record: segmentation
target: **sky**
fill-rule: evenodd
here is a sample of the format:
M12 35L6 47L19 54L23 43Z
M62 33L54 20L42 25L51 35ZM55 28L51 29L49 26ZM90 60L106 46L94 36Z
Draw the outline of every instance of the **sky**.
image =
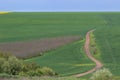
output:
M32 11L47 12L65 12L63 11L68 12L66 11L71 12L72 12L76 11L74 12L89 11L120 11L120 0L0 0L0 11L26 11L30 12Z

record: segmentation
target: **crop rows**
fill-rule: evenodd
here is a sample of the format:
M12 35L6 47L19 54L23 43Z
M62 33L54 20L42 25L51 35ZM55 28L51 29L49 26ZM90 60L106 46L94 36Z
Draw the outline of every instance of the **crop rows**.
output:
M120 71L119 73L120 67L120 61L119 63L120 59L120 53L119 55L120 51L120 42L119 44L120 38L120 32L119 34L120 30L120 26L119 28L120 24L119 22L120 18L120 14L118 13L110 13L108 14L102 14L101 16L106 22L106 23L103 27L98 29L95 34L96 36L97 43L98 43L100 48L103 62L105 65L105 67L109 68L113 73L115 75L120 75Z
M29 13L25 12L22 12L18 13L11 13L4 15L0 15L0 43L6 43L12 42L27 41L39 39L55 37L64 36L64 37L69 36L80 36L83 40L85 37L86 32L92 29L97 29L94 33L96 39L96 43L99 48L101 56L100 54L99 58L103 61L105 67L109 68L112 73L116 75L120 75L120 71L119 73L120 67L120 42L119 44L120 38L120 13L115 12L107 13L91 13L93 12L85 13L86 12L78 13L35 13L33 12ZM48 66L54 69L61 75L69 75L86 71L93 67L94 65L86 67L78 66L75 65L88 64L95 64L90 61L89 60L84 53L84 51L83 46L84 42L79 43L79 41L77 44L73 44L67 45L49 52L47 52L44 56L33 58L27 60L36 62L40 65L44 66Z

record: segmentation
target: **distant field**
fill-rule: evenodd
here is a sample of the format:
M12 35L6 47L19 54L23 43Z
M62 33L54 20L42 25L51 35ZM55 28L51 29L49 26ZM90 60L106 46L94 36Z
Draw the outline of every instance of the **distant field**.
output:
M0 12L0 14L6 14L10 12L8 12Z
M84 37L85 33L89 30L94 28L98 26L102 26L104 23L104 22L99 15L99 12L98 14L96 13L11 13L4 15L0 15L0 42L11 42L16 41L31 40L35 39L46 38L60 36L65 36L78 35Z
M120 14L119 12L97 13L83 13L34 13L35 12L27 13L23 12L19 13L14 13L9 13L5 15L0 15L0 43L4 43L24 41L34 40L41 39L45 39L53 37L66 36L81 36L84 40L86 32L92 29L97 29L94 33L96 40L97 43L101 53L102 54L98 57L102 58L102 62L104 63L105 67L110 68L113 74L119 76L120 74L120 53L120 26ZM46 54L41 57L37 57L32 59L27 60L29 61L33 61L43 66L50 66L62 75L68 75L81 72L88 70L94 66L83 67L79 64L83 64L84 61L84 65L93 64L88 58L85 58L84 52L80 50L83 46L84 42L79 43L79 42L75 44L71 43L71 44L46 53ZM75 65L79 65L77 66L71 66L70 64ZM56 64L59 63L63 63L64 61L64 64ZM69 58L68 60L66 57L67 55Z

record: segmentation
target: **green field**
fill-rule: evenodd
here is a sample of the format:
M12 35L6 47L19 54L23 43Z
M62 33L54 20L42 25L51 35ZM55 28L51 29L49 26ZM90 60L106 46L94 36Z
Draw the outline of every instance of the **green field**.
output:
M78 41L80 42L76 42L63 47L57 49L53 51L46 53L41 57L42 56L38 57L37 57L30 59L26 60L30 62L35 62L42 66L47 66L53 69L62 76L74 75L75 74L84 72L89 70L93 68L95 65L89 58L88 60L88 56L87 58L83 51L83 47L80 46L83 46L83 40L82 42Z
M113 73L114 74L120 76L120 70L119 72L120 68L120 21L119 23L120 19L120 14L118 13L114 14L116 13L110 13L108 14L101 14L101 16L103 19L104 21L105 19L106 24L103 24L105 25L101 28L98 28L95 33L96 40L98 44L101 51L101 56L102 60L105 65L105 67L109 68Z
M11 13L4 15L0 15L0 42L6 42L15 41L28 40L42 38L54 37L59 36L77 35L80 35L84 37L85 33L89 30L95 28L97 26L101 26L105 23L104 22L99 16L99 14L93 13Z
M15 13L4 14L6 15L0 15L0 41L1 43L5 42L24 41L45 38L62 36L79 35L83 38L85 38L85 36L86 32L92 29L97 29L94 33L98 47L99 47L101 54L101 56L99 56L104 64L104 66L110 69L114 75L119 76L120 76L120 61L119 63L120 57L120 42L119 44L120 38L120 13L118 12L106 12L108 13L103 12L99 13L95 13L89 12L90 13L85 12L77 13L50 13L24 13L26 12L21 13L17 13L13 12ZM42 56L29 59L26 61L32 61L36 62L42 66L48 66L52 68L61 75L69 75L85 71L90 69L95 65L83 66L83 67L77 64L93 64L85 55L83 49L83 47L84 41L82 42L77 42L66 45L55 50L48 52L44 55Z

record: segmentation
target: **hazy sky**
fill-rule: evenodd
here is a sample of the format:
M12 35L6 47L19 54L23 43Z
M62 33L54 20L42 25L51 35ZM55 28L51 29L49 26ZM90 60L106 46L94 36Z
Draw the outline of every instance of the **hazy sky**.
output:
M120 0L0 0L0 11L120 11Z

